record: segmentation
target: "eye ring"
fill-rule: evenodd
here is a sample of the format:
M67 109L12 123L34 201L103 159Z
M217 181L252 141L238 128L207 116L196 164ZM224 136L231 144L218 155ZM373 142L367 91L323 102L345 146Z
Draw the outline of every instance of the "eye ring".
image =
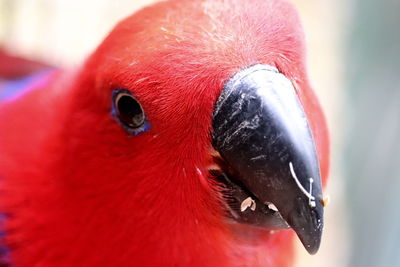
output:
M129 90L123 89L117 89L113 91L112 98L112 112L114 116L117 121L124 129L130 133L134 134L138 134L147 130L148 126L145 114L142 106L139 101L135 98Z

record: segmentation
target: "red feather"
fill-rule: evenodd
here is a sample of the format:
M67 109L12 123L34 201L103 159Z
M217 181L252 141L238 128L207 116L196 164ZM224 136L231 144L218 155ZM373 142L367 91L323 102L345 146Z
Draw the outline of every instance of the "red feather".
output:
M0 79L5 79L10 80L19 78L44 69L49 68L49 65L40 62L34 61L11 55L7 53L0 47Z

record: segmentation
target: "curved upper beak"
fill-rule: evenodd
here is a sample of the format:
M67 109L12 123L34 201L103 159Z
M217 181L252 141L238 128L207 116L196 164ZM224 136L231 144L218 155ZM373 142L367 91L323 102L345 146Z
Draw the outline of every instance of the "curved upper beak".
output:
M285 222L294 230L309 253L313 254L317 252L320 245L323 223L322 189L318 158L312 134L305 114L292 83L274 67L258 64L243 70L231 78L226 84L216 104L212 122L213 128L213 145L226 163L233 171L236 181L260 203L267 205L273 204ZM267 220L264 226L269 227L268 212L263 212L258 218L264 216ZM243 214L240 216L251 216L251 211Z

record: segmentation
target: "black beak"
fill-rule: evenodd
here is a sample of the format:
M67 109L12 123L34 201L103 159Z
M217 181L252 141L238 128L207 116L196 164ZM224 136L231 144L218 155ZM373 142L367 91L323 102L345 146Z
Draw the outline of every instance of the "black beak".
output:
M212 122L213 130L213 147L218 151L227 167L223 168L223 174L227 188L231 189L230 198L234 200L230 204L236 220L258 226L283 229L290 227L295 231L308 252L314 255L318 250L320 245L323 223L322 191L319 164L313 137L304 112L293 86L289 80L274 67L259 64L245 69L238 73L227 82L216 104Z

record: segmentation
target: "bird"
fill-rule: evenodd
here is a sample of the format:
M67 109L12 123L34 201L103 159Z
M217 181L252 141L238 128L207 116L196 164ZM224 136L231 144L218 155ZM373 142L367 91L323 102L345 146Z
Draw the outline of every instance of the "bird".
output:
M310 84L306 67L306 47L300 19L294 6L286 0L168 0L148 6L121 21L89 57L76 69L53 68L46 66L24 74L3 76L0 91L0 252L2 265L21 266L244 266L289 267L295 263L294 246L296 235L310 254L315 254L320 246L325 202L323 192L329 173L329 133L322 109Z

